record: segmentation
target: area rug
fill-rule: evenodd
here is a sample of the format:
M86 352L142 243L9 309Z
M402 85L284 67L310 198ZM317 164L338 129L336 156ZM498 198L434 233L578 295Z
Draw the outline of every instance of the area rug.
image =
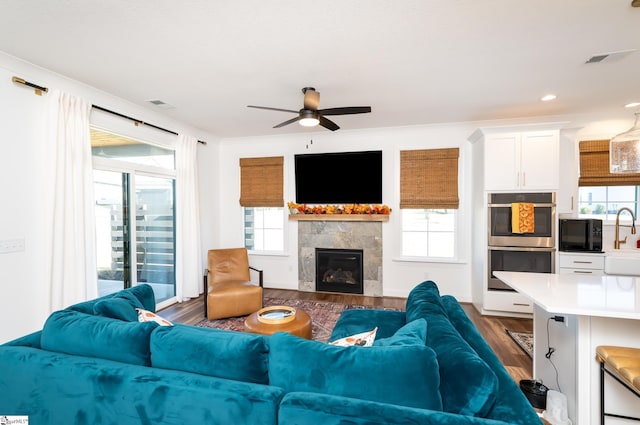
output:
M533 334L530 332L522 332L505 329L506 332L518 346L520 348L531 358L533 357Z
M301 309L308 313L312 320L312 339L327 342L341 313L346 310L351 309L382 309L396 311L398 309L369 306L319 301L303 300L293 300L281 298L276 298L264 297L264 306L285 305ZM206 319L201 321L194 326L221 329L237 331L244 331L244 323L246 316L227 319L207 320Z

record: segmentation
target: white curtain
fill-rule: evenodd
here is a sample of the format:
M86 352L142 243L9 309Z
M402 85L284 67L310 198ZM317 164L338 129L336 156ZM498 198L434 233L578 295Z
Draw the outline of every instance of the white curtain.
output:
M91 105L82 99L53 89L47 97L48 103L47 131L45 143L46 179L43 183L46 195L43 201L44 214L47 218L43 237L47 254L44 258L46 285L51 312L78 302L97 297L97 283L94 202L89 120Z
M179 134L176 153L176 297L179 302L191 298L199 297L203 276L200 235L200 224L197 171L197 138Z

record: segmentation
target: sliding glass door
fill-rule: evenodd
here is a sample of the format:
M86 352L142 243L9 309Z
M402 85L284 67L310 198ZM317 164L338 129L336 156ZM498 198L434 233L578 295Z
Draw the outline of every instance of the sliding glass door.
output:
M153 288L157 304L166 304L175 298L175 175L173 151L100 131L92 130L93 151L98 280L99 295L104 295L143 283L149 284Z

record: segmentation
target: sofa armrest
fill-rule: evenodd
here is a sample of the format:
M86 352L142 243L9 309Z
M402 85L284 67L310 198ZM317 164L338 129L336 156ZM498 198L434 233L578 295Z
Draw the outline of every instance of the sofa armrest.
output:
M511 423L525 425L537 423L537 415L530 403L494 352L466 314L457 300L452 296L447 295L442 297L442 303L445 308L449 318L459 333L494 372L498 380L498 393L496 402L487 416L507 420Z
M42 331L40 330L24 336L23 336L13 340L7 342L1 345L10 346L23 346L37 348L41 348L40 343Z
M278 425L342 425L346 423L354 425L437 425L467 424L472 425L507 425L507 422L454 414L444 412L414 408L331 395L301 392L291 392L286 395L280 404L278 418Z

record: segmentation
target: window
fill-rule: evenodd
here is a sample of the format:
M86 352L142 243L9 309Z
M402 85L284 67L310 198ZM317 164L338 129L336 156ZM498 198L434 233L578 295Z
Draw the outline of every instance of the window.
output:
M242 208L243 216L244 240L245 246L249 251L274 251L279 252L284 251L284 219L283 172L284 157L263 157L261 158L240 158L241 178L240 204Z
M640 195L640 173L612 174L609 169L609 140L592 140L579 142L580 166L579 191L579 218L596 218L604 220L614 220L619 209L625 207L630 209L634 212L634 216L638 217L638 206ZM621 214L620 221L631 221L630 214Z
M454 148L443 149L400 151L400 206L402 214L402 236L401 250L403 256L416 257L443 258L451 259L456 257L456 229L458 200L458 168L459 148Z
M248 250L255 251L284 251L284 208L266 207L244 207L244 230L245 246Z
M617 212L621 208L626 207L630 209L634 212L634 216L638 218L640 191L640 186L587 186L579 188L579 218L595 218L605 220L615 220ZM630 214L623 214L619 217L621 221L631 221Z
M91 129L91 135L92 155L96 157L114 159L128 162L171 170L175 170L175 152L172 150L149 144L95 129Z
M455 236L456 210L450 209L402 209L402 255L407 256L422 257L455 258Z
M146 283L152 286L158 306L175 297L175 221L174 204L175 184L174 155L173 151L114 135L113 140L109 141L109 133L93 130L92 137L96 226L98 282L99 295L103 295L134 286L139 283Z

